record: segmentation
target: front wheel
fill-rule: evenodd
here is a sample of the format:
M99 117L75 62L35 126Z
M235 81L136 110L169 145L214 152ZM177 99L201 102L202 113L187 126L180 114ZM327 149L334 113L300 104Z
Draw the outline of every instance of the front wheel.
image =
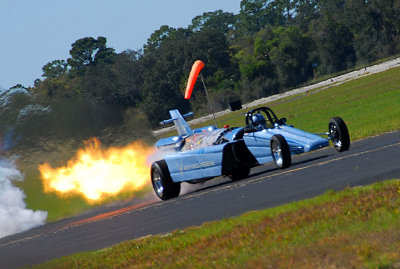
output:
M329 122L329 137L331 140L335 148L338 152L346 151L349 149L350 145L350 138L349 134L348 129L344 121L339 117L333 117Z
M286 140L285 139L282 135L274 135L271 139L271 154L275 163L278 168L283 169L288 168L291 164L291 156L289 147Z
M156 194L160 199L165 200L178 196L180 192L180 183L173 182L171 177L165 160L159 160L161 161L154 162L151 167L151 179L153 188Z

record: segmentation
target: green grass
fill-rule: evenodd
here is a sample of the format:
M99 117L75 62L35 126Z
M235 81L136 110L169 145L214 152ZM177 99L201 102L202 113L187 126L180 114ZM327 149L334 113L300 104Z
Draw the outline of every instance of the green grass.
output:
M288 124L292 124L296 127L311 132L326 132L329 119L334 116L339 116L343 118L348 126L352 140L356 140L383 133L400 129L400 68L394 68L387 71L350 81L313 94L305 95L292 101L281 102L285 99L271 103L265 104L273 109L278 117L287 117ZM226 124L233 126L244 126L244 117L239 116L247 111L243 110L226 115L217 119L219 126ZM193 126L193 128L206 125L213 125L212 120L198 125Z
M400 129L400 68L394 68L387 71L361 78L315 93L311 90L309 94L291 101L281 100L266 105L271 107L279 117L286 117L289 124L306 131L319 133L327 131L329 119L334 116L339 116L343 118L348 126L352 141ZM22 163L18 166L26 175L25 181L19 184L27 195L26 202L28 208L48 211L48 221L52 221L82 212L92 207L79 196L71 196L66 199L60 198L54 194L43 194L36 161L35 165L27 165ZM233 126L244 126L244 110L233 112L217 119L220 127L226 124ZM54 159L60 162L60 156L74 156L72 150L63 150L68 153L59 154L53 153L44 153L40 156L35 156L35 160L50 162ZM214 125L213 120L191 127L195 128L208 125ZM174 135L174 131L163 136ZM121 197L129 197L128 193Z
M169 234L153 236L125 242L103 250L82 253L54 260L33 268L206 268L214 267L223 268L393 268L400 267L400 180L392 180L363 187L353 188L338 192L330 191L319 197L264 210L246 213L241 216L205 224L200 227L192 227L182 230L177 230Z

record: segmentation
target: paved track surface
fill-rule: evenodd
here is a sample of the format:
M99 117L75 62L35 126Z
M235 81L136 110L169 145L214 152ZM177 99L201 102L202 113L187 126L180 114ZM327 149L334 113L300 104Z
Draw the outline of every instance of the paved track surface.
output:
M388 179L400 178L400 130L353 143L349 151L344 153L338 153L332 148L325 149L293 158L293 165L285 170L279 170L270 164L253 169L249 178L236 182L231 182L226 178L219 178L209 181L203 185L192 185L184 186L184 194L177 198L164 202L151 197L137 201L100 208L82 215L56 222L22 233L0 239L0 268L16 268L43 262L55 258L79 252L104 248L123 241L153 234L165 233L178 229L228 217L236 216L248 211L262 209L316 196L330 190L338 190L353 186L364 185Z

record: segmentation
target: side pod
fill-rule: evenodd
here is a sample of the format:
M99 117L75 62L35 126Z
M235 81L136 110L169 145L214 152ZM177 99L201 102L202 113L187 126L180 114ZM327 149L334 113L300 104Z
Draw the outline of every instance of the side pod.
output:
M243 140L239 140L227 144L223 149L222 172L223 175L227 175L242 168L249 168L259 165L256 159L253 155L248 149L244 141Z

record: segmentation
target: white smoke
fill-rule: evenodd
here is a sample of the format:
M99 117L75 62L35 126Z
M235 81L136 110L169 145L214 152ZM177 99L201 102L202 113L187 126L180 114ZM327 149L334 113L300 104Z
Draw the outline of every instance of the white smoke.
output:
M43 211L35 211L26 208L26 205L24 201L25 195L23 191L13 185L11 181L22 181L24 178L20 171L18 171L13 160L0 159L0 238L9 235L27 230L44 224L47 218L47 212Z

